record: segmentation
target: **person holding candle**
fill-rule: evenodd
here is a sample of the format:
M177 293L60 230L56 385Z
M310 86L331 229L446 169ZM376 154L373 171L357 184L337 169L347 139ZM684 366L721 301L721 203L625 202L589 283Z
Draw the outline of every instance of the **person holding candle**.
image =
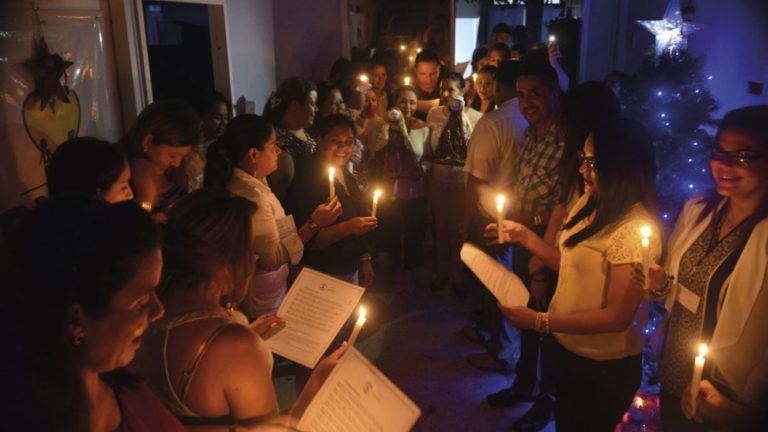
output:
M413 70L415 78L415 87L417 98L417 106L414 114L416 118L425 121L428 113L431 108L437 106L439 102L441 90L439 84L443 73L440 59L434 51L428 50L424 50L416 56Z
M389 110L387 122L380 126L373 148L376 150L369 164L371 175L371 185L382 188L387 197L386 204L380 207L379 212L383 228L376 239L388 253L398 290L413 291L415 287L414 270L423 265L424 259L423 247L425 227L426 203L426 187L424 171L421 163L428 145L430 130L425 123L415 117L416 101L416 93L412 87L402 87L395 94L397 107Z
M277 135L277 145L282 151L279 161L277 170L269 176L272 190L282 203L285 198L286 192L296 173L302 169L302 165L311 159L316 150L317 146L314 140L305 130L313 124L317 109L317 90L314 83L298 77L292 77L282 83L278 88L269 98L264 108L263 116L271 121Z
M253 217L254 248L258 259L245 300L241 304L241 309L251 321L264 313L277 311L286 293L289 266L298 264L304 251L304 246L320 229L333 223L343 211L337 199L318 205L308 219L293 233L281 238L277 224L286 217L284 209L267 184L267 176L277 169L278 159L281 152L276 143L276 134L268 119L252 114L244 114L237 117L229 124L220 138L210 146L205 175L206 186L225 187L238 196L244 197L258 205Z
M557 287L548 309L543 311L522 307L501 307L503 313L514 326L555 336L544 338L544 349L555 379L555 418L558 431L612 431L632 401L641 379L641 355L648 312L648 297L638 272L642 257L640 228L648 224L656 234L660 231L653 215L655 209L655 156L650 137L639 123L622 119L597 125L587 140L580 156L585 193L576 203L566 220L554 258L559 268ZM519 230L520 224L505 221L504 240L518 242L532 250L551 247L527 229ZM661 253L659 235L650 237L651 260L657 260ZM496 227L488 226L489 236L495 236Z
M334 114L322 119L319 130L319 150L302 171L297 172L296 178L287 195L287 208L297 220L307 220L318 205L327 202L329 194L328 169L335 168L334 185L335 193L344 210L334 224L321 228L306 244L301 264L350 282L368 286L372 285L374 276L371 261L371 239L368 233L377 227L377 219L370 216L370 197L365 195L357 186L351 173L345 168L351 157L354 144L356 128L351 118L342 114Z
M669 252L663 268L651 266L651 291L669 291L667 298L666 338L660 360L661 414L665 430L683 431L713 428L744 431L757 427L756 420L765 414L768 403L768 334L765 330L765 318L768 314L768 164L768 104L741 108L727 113L720 124L715 139L709 167L715 183L715 188L694 197L686 203L669 240ZM704 342L709 347L694 410L690 391L697 347Z
M247 293L249 280L256 266L253 217L258 208L253 202L221 188L205 187L180 200L169 212L163 245L162 300L167 312L146 334L143 347L136 356L135 367L144 374L150 385L171 411L193 430L197 427L208 427L214 430L232 430L277 420L279 413L277 398L271 379L273 355L260 336L282 320L274 314L266 314L251 323L236 309ZM288 413L290 417L299 418L346 348L342 347L318 364Z

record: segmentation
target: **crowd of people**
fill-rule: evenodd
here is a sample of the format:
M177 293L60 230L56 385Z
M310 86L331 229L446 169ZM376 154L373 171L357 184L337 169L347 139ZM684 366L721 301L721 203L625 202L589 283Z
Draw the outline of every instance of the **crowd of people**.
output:
M275 314L299 268L306 266L363 287L374 284L373 258L386 252L403 296L415 289L414 271L425 265L425 238L433 237L435 270L429 290L449 289L459 297L477 287L461 264L459 250L466 240L478 244L521 279L531 294L527 306L503 306L484 288L472 292L482 297L475 324L461 333L488 349L467 359L472 366L507 372L516 356L515 381L486 397L492 407L535 402L513 426L515 431L540 431L554 418L557 431L612 431L631 403L642 376L641 356L650 301L664 301L668 313L660 330L666 337L660 354L661 416L666 431L712 429L751 430L764 418L768 399L768 336L760 320L768 311L768 106L750 106L727 112L714 137L710 166L715 188L688 200L669 238L655 212L657 162L652 141L642 124L622 117L618 97L606 83L591 81L572 86L560 65L558 44L508 45L512 30L503 25L494 29L495 41L476 52L471 79L447 70L435 53L425 48L405 70L385 51L360 64L337 60L327 82L315 83L298 76L285 80L268 99L261 114L234 114L227 98L215 92L190 101L159 100L145 108L118 144L92 137L74 138L58 146L47 169L49 199L34 208L4 216L2 238L3 320L12 335L4 358L15 366L3 370L8 395L0 421L9 430L268 430L293 427L347 347L339 343L313 371L289 412L280 414L271 375L274 358L260 336L282 320ZM710 350L698 394L690 391L696 344L705 342ZM497 226L496 194L510 197L501 226ZM376 216L370 211L374 189L383 191ZM653 233L645 251L638 233L646 225ZM296 228L287 233L282 228L290 217ZM519 332L519 354L512 341Z

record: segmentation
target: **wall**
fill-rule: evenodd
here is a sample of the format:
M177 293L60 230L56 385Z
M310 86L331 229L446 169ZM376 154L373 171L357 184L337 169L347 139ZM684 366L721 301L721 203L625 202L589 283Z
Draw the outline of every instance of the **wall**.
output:
M233 93L233 103L242 96L249 101L253 101L255 105L255 112L260 114L267 99L275 87L275 31L273 27L273 0L227 0L227 13L231 70Z
M276 79L278 83L292 76L300 76L317 81L326 80L334 61L348 52L348 47L344 48L344 41L348 39L344 32L349 30L344 26L348 13L346 0L274 0L273 5Z

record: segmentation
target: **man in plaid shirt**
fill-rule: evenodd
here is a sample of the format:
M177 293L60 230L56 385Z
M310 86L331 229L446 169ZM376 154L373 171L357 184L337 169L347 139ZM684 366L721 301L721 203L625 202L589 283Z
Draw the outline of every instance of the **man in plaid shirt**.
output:
M521 73L516 85L519 108L529 125L525 132L515 160L516 181L512 190L513 219L543 236L551 212L560 197L559 171L564 145L564 138L557 121L558 103L560 92L556 72L551 66L528 64ZM521 330L521 353L515 370L516 378L512 386L487 397L488 404L499 406L507 406L532 399L534 388L539 380L539 393L533 406L514 426L515 431L536 431L544 428L552 417L553 407L553 393L551 369L545 360L540 378L537 373L541 335L535 331ZM530 308L546 311L546 305L554 292L556 274L548 270L537 270L533 275L529 270L532 256L524 247L514 244L513 249L513 270L531 290Z

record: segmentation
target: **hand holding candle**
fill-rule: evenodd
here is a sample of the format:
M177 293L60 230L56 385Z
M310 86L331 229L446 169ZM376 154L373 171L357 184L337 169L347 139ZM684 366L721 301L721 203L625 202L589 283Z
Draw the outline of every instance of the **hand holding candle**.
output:
M335 173L335 168L331 167L328 169L329 189L329 200L331 200L336 196L335 191L335 179L334 181Z
M504 218L504 208L506 199L504 195L500 194L496 197L497 220L497 224L498 240L499 244L503 243L503 234L502 225Z
M350 347L354 345L360 333L360 332L366 321L366 309L360 305L358 314L358 318L348 341L348 344Z
M376 190L373 196L373 200L371 216L375 218L377 213L377 207L379 199L382 193L382 191L380 190Z
M696 356L695 361L692 379L690 386L691 406L691 413L695 415L696 409L696 400L699 393L701 380L705 361L705 357L708 352L708 348L706 344L700 344L698 350L700 355Z
M641 243L642 255L642 259L644 282L643 289L647 290L649 287L649 283L650 249L650 243L649 239L651 232L651 227L645 225L640 228L640 231L642 236Z

